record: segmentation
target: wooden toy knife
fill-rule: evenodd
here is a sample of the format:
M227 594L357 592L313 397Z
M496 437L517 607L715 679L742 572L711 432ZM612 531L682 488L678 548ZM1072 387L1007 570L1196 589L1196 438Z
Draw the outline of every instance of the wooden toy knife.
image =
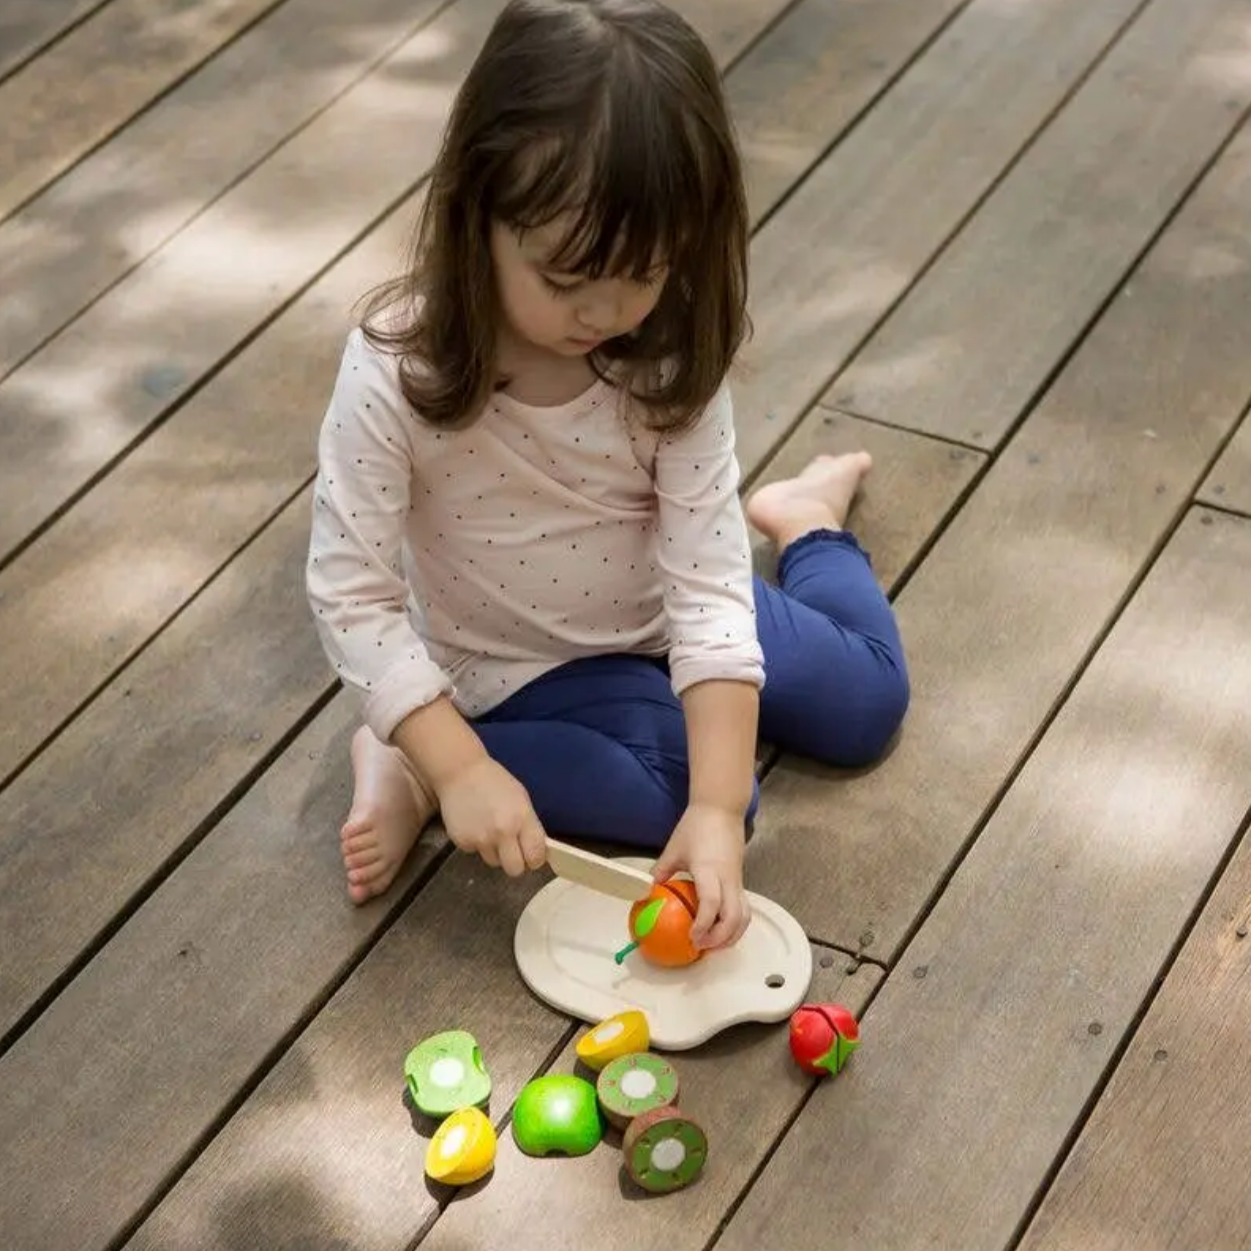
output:
M632 902L646 898L655 884L650 874L642 870L550 838L547 840L548 864L559 877L580 884L598 892Z

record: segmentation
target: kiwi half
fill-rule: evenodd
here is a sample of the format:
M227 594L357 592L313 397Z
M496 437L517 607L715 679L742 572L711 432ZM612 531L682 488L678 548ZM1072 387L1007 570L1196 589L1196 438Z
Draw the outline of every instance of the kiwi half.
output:
M646 1113L635 1119L625 1132L623 1146L626 1168L633 1181L645 1190L654 1193L667 1193L686 1187L702 1173L707 1157L708 1146L706 1134L696 1122L673 1107L661 1107Z
M619 1057L604 1067L599 1076L596 1089L600 1105L606 1119L617 1128L623 1129L637 1117L649 1111L675 1103L678 1097L678 1077L673 1067L660 1057L644 1051Z

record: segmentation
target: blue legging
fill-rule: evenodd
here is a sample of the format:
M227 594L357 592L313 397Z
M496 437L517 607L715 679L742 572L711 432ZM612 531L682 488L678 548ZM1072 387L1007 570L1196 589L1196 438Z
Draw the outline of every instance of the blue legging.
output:
M550 834L589 838L655 850L663 847L685 809L688 793L688 759L684 715L662 660L614 654L568 662L527 685L474 723L489 753L525 785L540 819ZM756 622L767 674L760 705L760 737L779 748L834 765L857 768L881 756L902 721L909 699L909 685L901 642L892 609L877 584L867 556L849 532L816 531L788 546L779 560L777 588L755 579ZM748 816L753 818L760 798L756 789Z

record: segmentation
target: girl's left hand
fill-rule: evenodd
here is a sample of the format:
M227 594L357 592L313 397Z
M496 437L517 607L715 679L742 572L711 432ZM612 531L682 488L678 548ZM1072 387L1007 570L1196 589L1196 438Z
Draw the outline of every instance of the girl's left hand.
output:
M711 806L691 805L686 811L654 867L653 877L659 883L684 870L690 874L700 902L691 933L693 944L706 950L732 946L741 938L751 919L743 885L743 863L745 844L745 820L742 814Z

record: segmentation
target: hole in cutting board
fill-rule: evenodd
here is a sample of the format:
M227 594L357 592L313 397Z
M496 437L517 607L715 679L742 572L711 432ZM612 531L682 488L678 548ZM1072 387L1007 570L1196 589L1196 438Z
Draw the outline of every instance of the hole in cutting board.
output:
M778 974L773 974L766 977L765 982L768 987L772 989L778 989L785 985L785 976Z

